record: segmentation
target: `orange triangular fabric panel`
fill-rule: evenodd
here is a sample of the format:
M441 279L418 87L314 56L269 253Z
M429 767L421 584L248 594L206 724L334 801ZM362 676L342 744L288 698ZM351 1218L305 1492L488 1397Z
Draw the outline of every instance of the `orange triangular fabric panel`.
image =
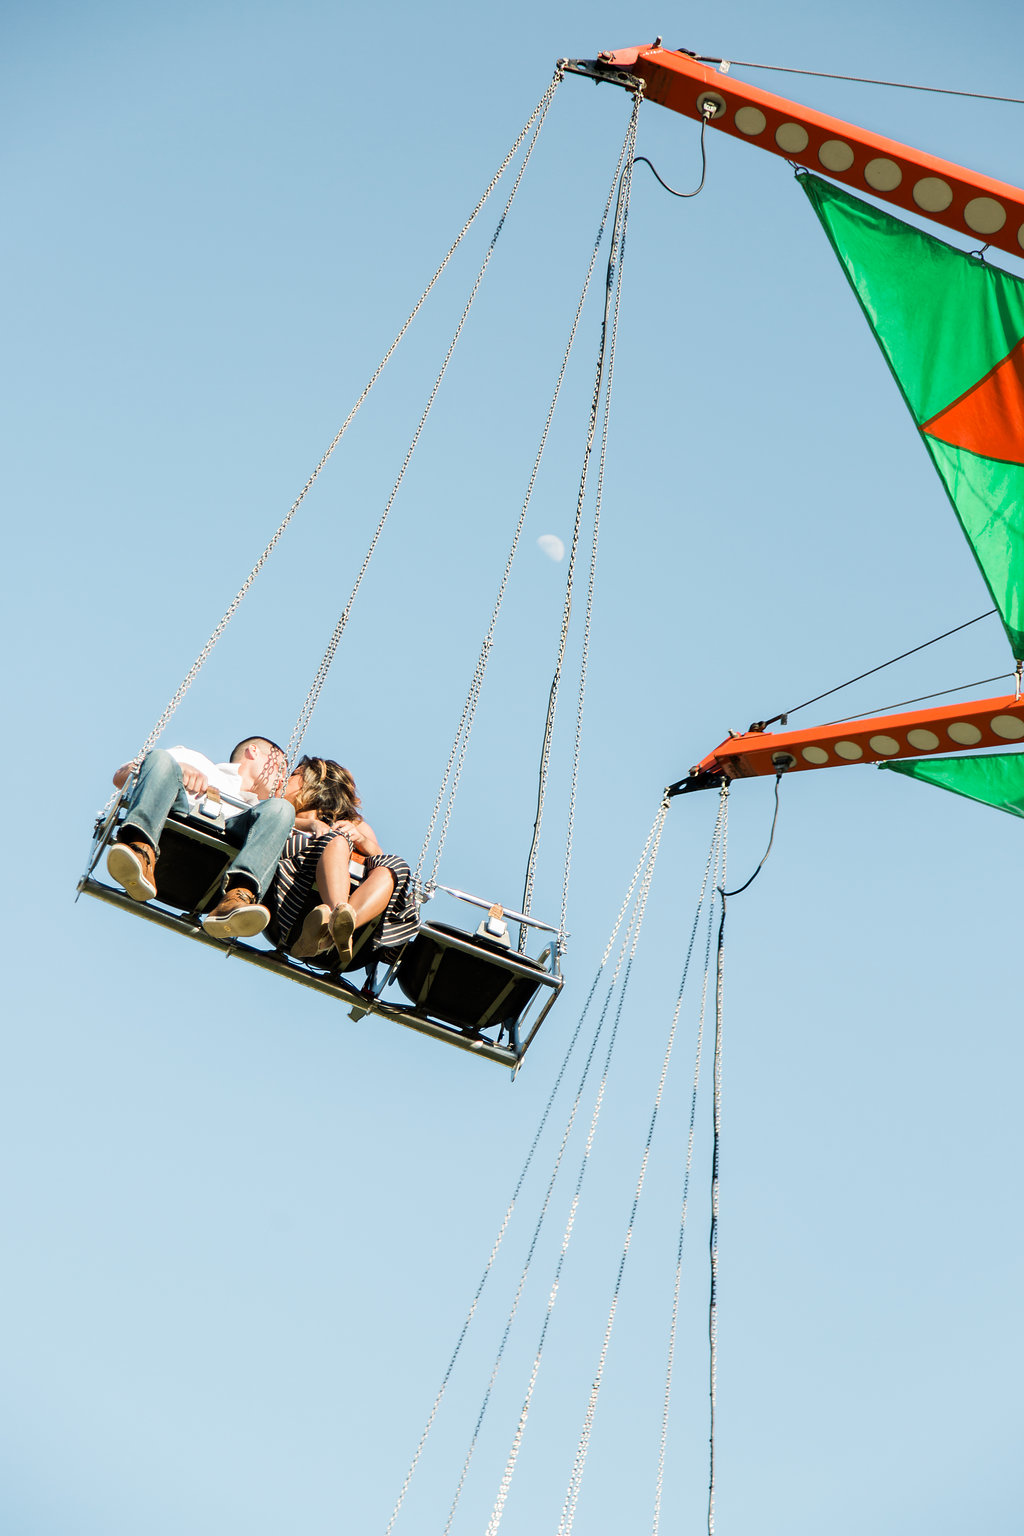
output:
M1024 464L1024 338L1002 361L957 400L923 424L923 431L954 447L966 449L974 454L1011 463Z

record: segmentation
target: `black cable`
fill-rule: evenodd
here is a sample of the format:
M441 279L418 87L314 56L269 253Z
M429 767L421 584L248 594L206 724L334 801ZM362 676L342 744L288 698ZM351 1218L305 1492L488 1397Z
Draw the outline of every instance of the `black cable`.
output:
M661 176L651 161L646 156L635 156L632 164L643 163L648 165L659 184L672 195L681 198L691 198L697 195L702 191L705 181L707 165L705 142L706 127L709 120L707 116L702 116L700 139L700 147L702 168L700 182L695 190L688 192L681 192L671 187Z
M727 898L742 893L751 885L763 867L772 849L779 812L779 793L781 780L784 770L780 770L776 772L775 793L775 805L769 840L765 852L753 873L743 885L731 891L726 891L719 886L718 890L723 902L722 926L724 930L725 906Z
M745 69L754 69L887 87L1019 105L1024 105L1024 99L1007 97L910 83L875 79L802 69L785 66L777 66L698 55L691 55L698 62L719 65L726 63Z
M709 1536L713 1528L715 1488L715 1408L716 1398L715 1375L715 1350L717 1295L717 1255L718 1233L717 1193L720 1170L720 1132L719 1097L716 1090L714 1097L711 1184L711 1218L709 1236L709 1250L711 1275L708 1322L710 1351L709 1368L709 1395L710 1399L708 1525ZM715 1047L714 1080L716 1088L720 1080L722 1044L722 1016L724 937L728 898L746 890L761 871L772 849L779 812L779 792L783 769L776 774L774 811L769 840L765 852L753 873L743 885L728 892L721 886L717 887L722 905L717 937L716 960Z
M764 730L776 723L786 724L790 715L839 691L918 652L994 614L998 611L994 608L964 623L887 661L860 674L853 678L767 720L753 724L750 730Z

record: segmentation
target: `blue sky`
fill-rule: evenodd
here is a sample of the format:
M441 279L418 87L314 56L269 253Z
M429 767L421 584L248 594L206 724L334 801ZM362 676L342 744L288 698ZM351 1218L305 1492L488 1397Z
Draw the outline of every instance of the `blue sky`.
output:
M208 2L165 9L113 3L8 8L3 64L6 310L6 723L30 810L14 832L5 1010L0 1526L19 1536L383 1531L665 786L724 737L984 611L988 596L833 257L785 164L710 134L706 191L680 204L637 170L626 259L576 826L565 991L518 1078L211 955L72 893L113 768L136 750L325 448L550 78L555 59L654 39L725 57L1018 96L1023 23L1010 4L694 5L681 17L607 5L363 8ZM719 1531L956 1534L1018 1525L1023 1247L1020 1220L1019 831L1013 820L864 767L786 782L775 848L756 885L730 905L726 964L717 1448ZM417 854L525 486L629 108L625 94L565 80L355 610L306 744L348 762L385 846ZM286 738L393 481L499 211L493 199L164 736L218 755L251 729ZM716 806L709 795L673 803L505 1529L556 1528L604 1328ZM590 306L526 527L441 871L449 883L518 901L565 573L535 542L570 532L599 320ZM696 1031L695 992L683 1008L599 1406L578 1521L599 1536L650 1522ZM579 1072L574 1059L397 1529L442 1529ZM1020 107L747 71L753 81L1019 186ZM707 1481L706 1241L710 1111L704 1058L662 1524L701 1530ZM486 1528L533 1354L582 1146L576 1138L559 1182L454 1531ZM1005 671L1009 653L992 620L839 697L843 716ZM571 678L564 695L536 910L557 919L574 705ZM697 182L696 128L646 105L637 144L674 186ZM731 796L730 879L746 879L768 839L772 787L755 782Z

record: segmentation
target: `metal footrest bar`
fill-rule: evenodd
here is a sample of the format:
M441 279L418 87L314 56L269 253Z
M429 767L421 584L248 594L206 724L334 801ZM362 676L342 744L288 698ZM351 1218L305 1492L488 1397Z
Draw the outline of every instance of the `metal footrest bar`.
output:
M350 1008L352 1017L358 1018L367 1013L375 1014L515 1071L522 1054L490 1041L471 1039L456 1029L433 1020L417 1012L415 1008L386 1002L365 995L343 979L312 971L276 952L261 950L237 940L228 945L207 935L201 926L193 920L150 903L135 902L123 891L86 876L80 884L79 891L200 943L222 954L237 958L340 1001Z

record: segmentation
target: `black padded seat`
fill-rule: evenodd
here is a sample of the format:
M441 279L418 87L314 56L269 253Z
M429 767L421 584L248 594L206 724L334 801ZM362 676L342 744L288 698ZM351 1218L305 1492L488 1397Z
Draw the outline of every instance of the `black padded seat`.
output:
M543 964L480 935L470 934L444 923L424 923L406 948L397 967L396 980L403 993L423 1013L465 1031L479 1031L494 1025L513 1029L543 984L557 988L562 984Z
M202 914L212 909L219 901L225 872L239 851L209 818L199 815L181 816L171 813L161 835L155 875L159 903L189 913ZM354 861L350 865L351 884L354 890L363 878L362 863Z

